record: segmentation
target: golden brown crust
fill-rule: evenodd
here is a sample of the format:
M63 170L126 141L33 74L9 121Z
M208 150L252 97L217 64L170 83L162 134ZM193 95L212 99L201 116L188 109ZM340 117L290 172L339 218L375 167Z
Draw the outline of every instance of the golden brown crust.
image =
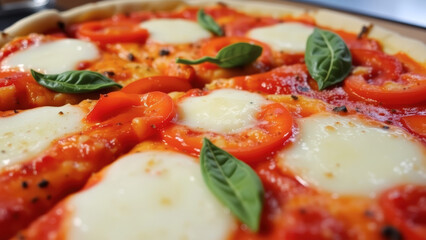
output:
M37 13L21 20L5 30L3 35L0 36L0 46L9 41L14 37L28 34L32 32L42 32L56 27L59 21L66 23L72 23L109 17L115 14L141 10L174 10L186 5L203 6L215 4L218 1L203 0L113 0L111 1L105 1L83 5L64 12L59 12L55 10L48 10ZM278 16L307 14L313 17L316 21L318 25L331 28L344 30L350 32L357 33L363 25L371 24L359 18L333 11L321 9L317 10L307 10L297 7L287 5L283 3L252 1L230 0L223 0L222 2L243 12L258 15ZM417 61L426 65L426 45L420 41L402 36L395 32L390 31L379 26L374 26L369 36L379 41L382 45L385 52L390 54L394 54L401 51L410 56Z

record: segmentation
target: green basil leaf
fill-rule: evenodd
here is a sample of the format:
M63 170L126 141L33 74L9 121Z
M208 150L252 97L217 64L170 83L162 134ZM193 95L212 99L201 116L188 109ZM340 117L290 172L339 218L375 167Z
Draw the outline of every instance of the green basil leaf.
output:
M31 73L35 80L41 85L51 90L56 92L67 93L86 93L110 87L117 87L121 88L122 86L119 84L99 73L90 71L69 71L58 74L43 74L35 71L31 69Z
M350 72L352 63L352 59L350 51L345 43L337 34L327 31L315 28L313 33L309 37L307 41L305 55L305 61L309 72L312 77L317 83L320 90L322 90L330 86L343 81Z
M253 231L257 232L259 228L260 218L263 202L263 196L264 192L262 184L258 176L248 165L234 157L225 151L212 144L208 139L204 138L200 156L200 164L203 177L206 184L211 191L223 204L227 206L236 217Z
M256 60L262 53L262 47L257 45L243 42L239 42L227 46L223 48L217 53L216 57L203 57L199 59L195 60L190 60L178 58L176 61L178 63L188 64L190 65L195 64L199 64L205 62L210 62L216 64L222 68L231 68L246 65Z
M211 16L205 13L203 9L200 9L197 13L197 20L200 25L205 29L212 32L217 35L219 36L223 36L223 31L222 29L215 21Z

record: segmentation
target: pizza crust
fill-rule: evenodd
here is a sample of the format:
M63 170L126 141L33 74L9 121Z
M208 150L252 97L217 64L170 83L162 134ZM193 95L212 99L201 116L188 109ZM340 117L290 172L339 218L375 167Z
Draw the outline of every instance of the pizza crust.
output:
M218 1L204 0L112 0L86 4L61 13L55 10L45 10L25 18L19 21L8 28L0 36L0 46L11 40L14 37L26 35L33 32L44 32L57 27L58 22L63 22L66 24L110 17L115 14L141 10L167 10L169 11L176 10L186 5L201 6L216 4ZM334 29L339 29L354 33L358 33L364 24L369 26L370 22L342 13L324 9L312 10L308 10L280 3L253 1L229 0L225 0L224 3L245 13L266 16L264 15L276 17L290 15L297 16L302 14L306 14L313 17L319 26L328 27ZM404 37L397 33L375 25L368 36L379 41L382 45L384 52L391 54L403 52L422 64L426 66L426 45L420 41L415 39Z

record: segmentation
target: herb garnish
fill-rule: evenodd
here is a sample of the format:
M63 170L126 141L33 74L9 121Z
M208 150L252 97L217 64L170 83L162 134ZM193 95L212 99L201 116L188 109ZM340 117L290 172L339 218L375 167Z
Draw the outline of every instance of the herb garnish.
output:
M201 170L205 183L214 195L224 204L225 204L238 219L249 227L252 231L256 232L259 228L260 218L262 207L264 190L260 179L250 166L249 166L213 144L208 139L204 138L200 156L200 162Z
M313 33L309 37L307 41L305 55L305 61L309 72L313 79L317 82L319 90L322 90L330 86L343 81L350 72L352 63L352 59L350 51L345 43L337 34L327 31L315 28Z
M41 85L47 88L56 92L67 93L83 93L92 92L97 90L106 88L111 87L117 87L121 88L122 86L105 76L99 73L90 71L76 71L78 70L69 71L58 74L43 74L35 71L31 69L31 73L35 80Z
M200 9L197 13L197 20L200 25L205 29L209 31L214 33L214 34L219 36L223 36L223 31L222 29L215 21L211 16L205 13L203 9Z
M190 60L178 58L175 62L179 63L192 65L193 64L198 64L206 62L214 63L215 64L222 68L231 68L245 65L250 63L254 61L261 55L262 51L262 47L256 45L243 42L239 42L234 44L229 45L223 48L217 53L216 57L212 57L206 56L196 60Z

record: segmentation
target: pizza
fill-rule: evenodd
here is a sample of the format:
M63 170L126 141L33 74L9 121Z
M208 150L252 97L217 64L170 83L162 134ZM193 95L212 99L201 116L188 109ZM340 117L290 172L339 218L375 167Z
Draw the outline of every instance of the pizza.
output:
M0 66L0 239L286 239L426 240L426 45L356 18L327 10L306 10L279 3L228 1L218 3L209 1L126 1L98 2L62 12L51 10L38 13L16 23L1 34Z

